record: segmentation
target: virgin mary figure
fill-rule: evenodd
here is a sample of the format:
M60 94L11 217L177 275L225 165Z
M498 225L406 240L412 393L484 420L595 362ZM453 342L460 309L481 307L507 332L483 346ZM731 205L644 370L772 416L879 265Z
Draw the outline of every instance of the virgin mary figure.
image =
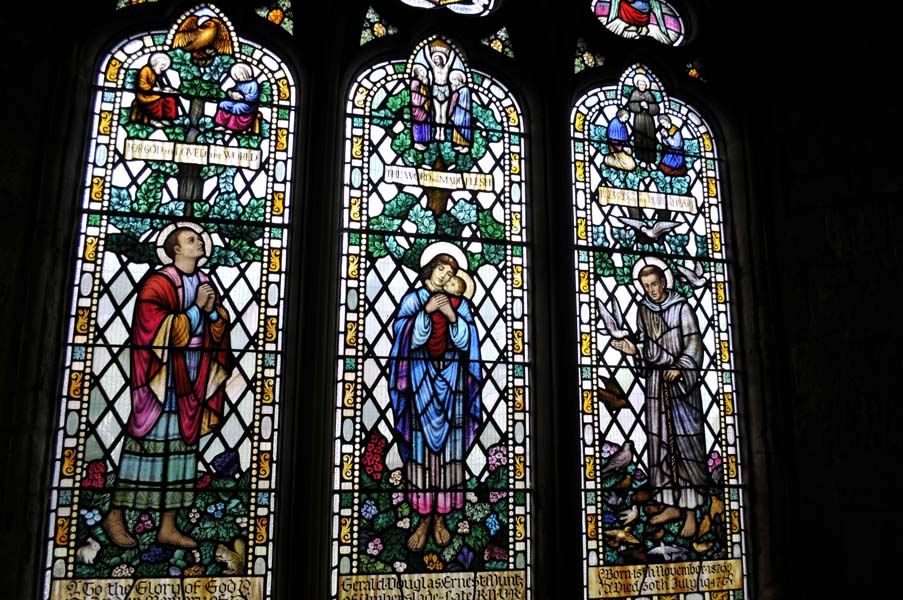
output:
M411 551L422 550L431 532L438 546L445 546L452 540L444 519L449 512L464 507L466 470L465 458L473 442L482 417L480 348L471 297L473 292L472 279L464 292L460 292L461 279L470 280L460 266L464 254L454 245L450 253L425 251L419 278L420 285L404 294L394 318L389 387L398 447L408 488L407 499L421 519L406 543ZM431 246L434 250L444 243Z

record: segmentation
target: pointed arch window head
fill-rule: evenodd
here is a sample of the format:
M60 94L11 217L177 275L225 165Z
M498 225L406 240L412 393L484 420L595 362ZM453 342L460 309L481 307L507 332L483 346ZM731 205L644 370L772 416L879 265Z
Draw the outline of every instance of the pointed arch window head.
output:
M673 6L663 0L591 0L592 10L601 23L612 32L629 39L639 39L648 38L669 46L677 46L683 43L685 36L685 26L682 18Z
M290 212L292 155L297 92L292 73L275 53L241 36L216 6L201 5L181 15L168 31L151 31L123 40L102 57L96 80L87 164L81 165L84 184L57 436L58 446L53 472L45 578L46 594L52 598L124 597L143 586L181 597L202 580L214 596L221 589L241 589L245 598L271 598L274 526L277 518L276 470L281 392L283 297Z
M461 14L481 16L487 15L497 8L504 0L400 0L405 4L415 7L428 9L439 8L447 8L452 11Z
M585 599L710 592L713 597L746 598L747 579L743 476L740 457L738 393L733 352L736 334L731 317L729 278L731 267L723 215L720 164L713 133L697 110L667 92L653 72L639 63L626 70L616 85L594 88L577 99L571 118L575 265L581 426Z
M346 107L344 185L337 336L333 500L333 598L345 598L440 585L462 597L473 597L478 588L506 598L531 598L532 526L531 405L527 279L528 243L524 186L525 143L522 114L511 92L495 78L472 67L456 42L434 35L420 42L406 59L376 64L362 72L350 86Z

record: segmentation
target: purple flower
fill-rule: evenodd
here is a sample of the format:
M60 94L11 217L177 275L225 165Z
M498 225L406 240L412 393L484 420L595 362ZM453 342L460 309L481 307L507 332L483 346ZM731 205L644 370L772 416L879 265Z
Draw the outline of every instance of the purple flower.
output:
M505 498L507 493L503 491L494 491L490 493L489 497L491 503L495 503Z
M383 547L382 543L380 538L376 538L370 542L367 549L367 553L373 556L378 555L382 551Z
M489 449L488 462L489 470L494 471L501 466L507 464L507 458L506 449L504 446L496 445Z

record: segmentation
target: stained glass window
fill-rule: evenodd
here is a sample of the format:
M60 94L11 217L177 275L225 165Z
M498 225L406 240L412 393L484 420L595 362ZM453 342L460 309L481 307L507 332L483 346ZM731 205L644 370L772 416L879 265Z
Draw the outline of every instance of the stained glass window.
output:
M116 8L119 9L129 6L139 4L154 2L158 0L116 0Z
M611 31L623 37L630 39L651 38L665 45L676 46L684 41L685 31L683 21L678 13L669 3L662 0L591 0L593 12L602 24Z
M380 63L361 73L349 90L345 131L345 154L336 381L333 522L333 597L350 598L440 588L451 597L471 598L478 588L504 598L530 598L532 558L531 410L527 278L528 246L524 182L525 147L522 114L512 94L492 76L470 67L462 50L451 40L434 36L420 42L407 59Z
M123 40L103 57L94 82L91 138L88 145L75 272L73 281L50 510L45 583L48 596L57 599L184 597L222 597L236 589L246 598L270 599L283 342L283 309L292 161L297 90L292 74L275 54L238 34L226 16L213 7L201 5L181 15L167 31L151 31Z
M692 594L737 599L746 597L746 550L738 416L740 403L736 381L728 256L719 160L714 135L700 114L685 102L669 95L651 70L637 63L626 71L616 85L594 89L580 97L571 113L575 258L582 456L585 598Z
M476 15L481 16L489 14L501 2L496 0L400 0L405 4L415 7L422 8L439 8L444 7L460 14Z

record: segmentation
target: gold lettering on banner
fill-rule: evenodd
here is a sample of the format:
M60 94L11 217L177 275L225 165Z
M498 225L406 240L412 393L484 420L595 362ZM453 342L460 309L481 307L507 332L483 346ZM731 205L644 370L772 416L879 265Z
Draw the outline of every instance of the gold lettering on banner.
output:
M275 398L274 395L275 380L272 378L266 378L263 383L263 389L262 400L264 404L269 404L273 403Z
M92 179L90 197L92 201L98 202L102 201L103 197L104 178L100 177L93 177Z
M270 250L269 270L272 272L276 272L280 271L281 267L281 249L274 248Z
M344 390L343 399L343 403L345 407L349 408L353 408L355 404L355 384L351 382L346 382L343 386Z
M586 456L585 459L585 476L587 480L591 480L595 479L595 459L591 456Z
M338 577L338 600L523 600L526 596L526 574L522 571L505 571L455 572L432 573L347 575Z
M273 215L282 215L284 210L284 202L285 194L282 192L275 192L273 198L273 207L272 211Z
M97 248L99 241L97 237L93 236L87 237L85 242L84 259L89 262L93 262L96 258Z
M589 598L622 598L640 596L659 596L667 594L676 594L717 592L742 588L742 562L738 559L726 559L728 560L669 563L642 565L591 567L589 571Z
M677 212L695 214L698 210L695 198L691 196L681 196L656 192L627 190L615 188L600 186L598 190L598 201L602 206L613 205L646 208L660 210L669 210Z
M575 116L575 121L574 126L576 131L580 132L584 131L585 120L586 114L579 112Z
M290 88L287 79L284 78L277 81L277 83L279 94L279 100L285 100L289 99L290 95Z
M589 390L585 390L582 392L583 402L583 412L586 414L593 414L593 392Z
M424 187L457 190L464 189L480 191L492 191L494 187L494 180L492 175L487 173L463 173L436 171L428 169L390 165L385 168L384 178L386 182L408 185L418 185Z
M106 135L110 134L111 130L112 117L112 113L108 111L102 111L99 116L99 120L98 131L101 135Z
M179 143L175 145L173 159L176 162L191 164L197 164L202 165L207 163L209 150L208 146L202 145Z
M261 154L260 150L247 148L243 148L220 146L208 146L207 160L211 164L241 167L245 168L256 169L260 168L261 158Z
M66 579L53 581L49 600L263 600L263 577L224 577L153 578L123 579Z
M115 58L112 58L109 63L106 71L105 76L108 81L115 82L117 79L119 71L122 65L121 61Z
M171 161L175 159L175 146L174 142L154 140L127 139L125 143L124 154L126 160L148 160Z

